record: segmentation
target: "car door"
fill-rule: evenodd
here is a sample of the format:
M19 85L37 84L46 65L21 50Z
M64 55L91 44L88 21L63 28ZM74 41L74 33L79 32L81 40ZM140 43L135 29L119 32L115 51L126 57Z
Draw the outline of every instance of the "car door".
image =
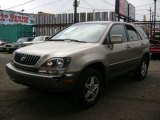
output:
M144 47L145 47L143 43L143 41L140 35L136 29L132 26L127 24L128 25L125 25L129 40L128 45L131 46L131 49L129 49L129 55L128 53L129 60L127 64L129 65L131 69L134 69L137 65L141 59L141 57L143 53Z
M111 77L122 73L128 70L129 67L126 62L129 60L129 55L128 57L129 51L130 48L131 50L131 46L128 43L128 39L125 28L123 24L116 24L112 26L108 34L109 41L111 40L111 36L114 35L121 35L122 37L122 43L118 43L113 45L114 44L109 43L110 48L109 51L108 68L107 66L108 70L107 71L109 72L109 76Z

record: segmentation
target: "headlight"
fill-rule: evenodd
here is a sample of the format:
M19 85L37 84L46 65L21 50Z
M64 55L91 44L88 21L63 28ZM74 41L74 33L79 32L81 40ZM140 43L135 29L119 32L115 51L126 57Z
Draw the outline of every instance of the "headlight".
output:
M48 60L45 62L44 63L40 68L39 71L40 73L44 73L56 75L62 75L65 71L70 62L71 58L69 57L60 58L62 57L58 58L52 58Z

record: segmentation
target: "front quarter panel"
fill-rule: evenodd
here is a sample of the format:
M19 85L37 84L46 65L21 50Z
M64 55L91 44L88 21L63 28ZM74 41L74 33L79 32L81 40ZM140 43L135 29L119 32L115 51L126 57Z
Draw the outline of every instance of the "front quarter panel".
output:
M100 44L96 46L91 48L80 51L77 53L72 54L71 61L68 67L67 72L77 72L81 71L86 67L91 64L97 62L99 62L105 65L106 63L107 65L106 54L107 50L102 46Z

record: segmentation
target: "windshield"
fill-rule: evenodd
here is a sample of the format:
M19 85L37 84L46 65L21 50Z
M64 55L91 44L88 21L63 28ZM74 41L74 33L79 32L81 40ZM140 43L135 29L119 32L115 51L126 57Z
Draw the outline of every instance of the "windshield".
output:
M23 42L27 41L27 38L19 38L17 41L17 43Z
M69 27L65 29L51 38L50 40L58 41L59 40L75 40L83 42L95 43L98 42L104 33L108 25L109 24L104 24L96 23L98 24L92 23L93 24L89 23L90 24L85 23L87 24L76 24Z
M33 42L42 41L44 40L44 37L40 36L39 37L35 37L33 40Z

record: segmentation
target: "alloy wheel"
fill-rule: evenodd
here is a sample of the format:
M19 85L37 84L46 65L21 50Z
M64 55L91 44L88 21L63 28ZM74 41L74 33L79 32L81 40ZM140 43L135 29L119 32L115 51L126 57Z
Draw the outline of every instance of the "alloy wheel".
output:
M142 76L145 76L147 72L147 66L146 61L143 61L141 68L141 72Z
M85 83L84 90L84 94L85 100L89 102L94 101L98 94L99 90L99 81L97 77L95 76L91 76L90 79L89 77Z

